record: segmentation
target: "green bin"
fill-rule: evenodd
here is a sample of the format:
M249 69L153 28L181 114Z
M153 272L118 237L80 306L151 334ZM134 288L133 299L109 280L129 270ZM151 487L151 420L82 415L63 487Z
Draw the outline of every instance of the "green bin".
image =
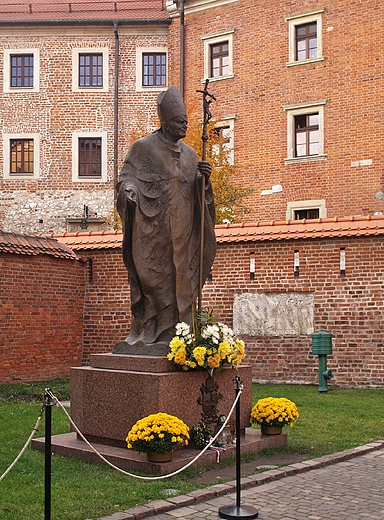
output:
M327 355L332 354L332 334L326 331L320 330L319 332L312 334L312 354L317 355Z

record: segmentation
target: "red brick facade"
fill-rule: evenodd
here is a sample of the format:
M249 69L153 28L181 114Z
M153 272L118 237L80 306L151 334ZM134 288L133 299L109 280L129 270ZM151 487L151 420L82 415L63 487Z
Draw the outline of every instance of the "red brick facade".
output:
M323 217L365 215L383 211L383 205L375 199L375 194L384 187L384 162L381 150L384 134L382 122L383 100L382 92L384 29L384 4L375 0L336 0L329 2L310 0L255 2L251 0L211 3L212 8L198 9L199 2L186 0L185 7L185 95L187 103L200 109L196 89L201 88L204 81L204 42L216 39L224 41L233 38L233 75L211 80L209 87L218 100L212 104L212 114L219 120L234 118L235 160L239 168L239 181L255 190L248 200L251 211L246 221L293 218L292 213L287 217L288 203L303 201L323 201ZM323 154L316 158L288 159L288 113L312 105L319 105L312 111L323 110ZM318 59L289 63L289 26L316 16L319 26L318 45L322 44L322 51ZM179 17L174 9L169 34L170 56L177 56L179 47ZM171 63L172 82L179 84L179 65ZM283 191L261 195L279 184Z
M334 374L331 384L384 387L384 344L383 340L384 312L383 282L384 254L381 231L373 236L349 236L347 227L344 236L313 239L299 239L301 224L297 224L295 239L284 238L280 235L273 239L274 226L268 231L269 235L256 241L237 237L237 241L223 242L219 231L219 246L213 269L213 280L205 285L203 305L214 307L220 320L232 326L234 296L246 293L299 293L312 294L314 299L313 333L323 329L333 335L333 354L328 357L328 366ZM115 342L125 338L129 325L129 293L126 271L116 244L109 249L92 249L92 238L87 250L77 250L80 257L92 258L92 283L87 282L84 322L83 349L83 362L87 363L90 352L110 352ZM316 383L318 367L317 357L311 354L312 334L244 337L247 348L247 359L253 367L254 381ZM300 251L300 277L294 278L294 252ZM345 249L346 265L344 277L340 272L340 249ZM250 280L250 253L255 256L255 278ZM87 248L85 236L83 247L73 244L74 248Z
M84 297L84 265L78 261L52 257L47 255L0 254L1 289L0 294L1 307L0 344L0 382L34 381L69 377L70 367L81 365Z

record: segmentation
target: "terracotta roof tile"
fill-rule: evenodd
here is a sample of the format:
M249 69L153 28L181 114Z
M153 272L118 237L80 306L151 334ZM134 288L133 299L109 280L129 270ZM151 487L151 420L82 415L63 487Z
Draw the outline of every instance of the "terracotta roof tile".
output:
M354 217L336 218L296 221L277 221L219 225L215 229L218 243L245 242L254 242L263 241L308 239L351 236L361 236L384 235L384 216L366 216L362 217ZM104 231L100 232L86 232L55 234L49 235L76 251L98 249L121 248L123 233L119 231Z
M66 22L79 22L100 21L104 22L123 21L147 22L169 19L169 14L165 6L165 0L118 0L114 1L108 0L101 1L85 0L72 0L68 1L60 0L53 1L49 0L2 0L0 4L0 23L10 23L14 24L18 22L26 23L51 22L55 23Z
M48 235L52 238L54 238L76 251L82 250L99 249L110 249L121 248L123 235L122 231L118 230L113 230L111 231L95 231L83 232L56 234Z
M76 253L63 243L51 238L32 236L0 231L0 253L7 253L25 255L36 255L43 254L53 256L57 258L77 259Z
M216 226L216 234L218 242L243 242L252 241L285 240L322 238L332 237L355 236L384 235L384 216L366 216L362 217L349 217L307 220L260 222L252 223L241 225L234 224L230 225L220 225Z

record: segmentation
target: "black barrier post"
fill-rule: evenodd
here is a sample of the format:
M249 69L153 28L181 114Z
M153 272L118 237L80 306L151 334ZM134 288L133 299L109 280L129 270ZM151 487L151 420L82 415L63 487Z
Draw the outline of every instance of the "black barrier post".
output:
M44 520L51 520L51 448L52 426L52 408L53 402L51 399L51 390L48 388L46 388L44 398L45 396L45 491L44 514Z
M236 404L236 506L223 506L219 508L219 517L226 519L256 519L258 516L258 511L251 506L241 506L240 502L241 486L241 463L240 456L241 458L240 441L240 396L238 396L242 387L242 382L239 376L235 376L236 388L236 397L238 397Z

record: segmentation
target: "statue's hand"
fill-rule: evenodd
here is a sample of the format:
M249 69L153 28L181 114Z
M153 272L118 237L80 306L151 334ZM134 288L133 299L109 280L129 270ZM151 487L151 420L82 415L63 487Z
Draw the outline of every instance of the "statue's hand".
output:
M125 188L126 195L129 202L136 203L137 201L137 193L135 188L131 186Z
M204 175L206 180L209 180L210 176L212 172L212 167L209 162L205 161L199 161L198 164L198 169L201 174Z

